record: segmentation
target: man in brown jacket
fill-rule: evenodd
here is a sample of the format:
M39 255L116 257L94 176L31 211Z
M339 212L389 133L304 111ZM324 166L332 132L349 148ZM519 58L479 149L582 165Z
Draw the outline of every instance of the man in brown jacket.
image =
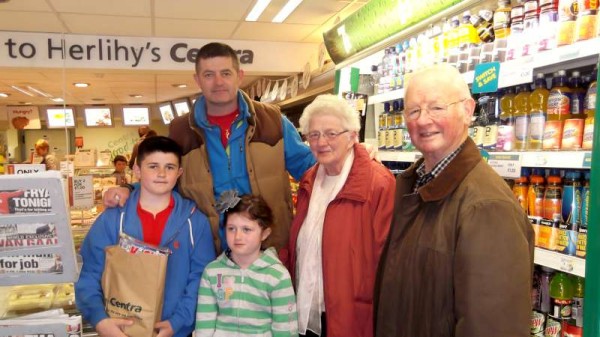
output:
M299 180L307 169L315 163L315 159L307 145L303 143L293 124L282 114L278 106L255 101L239 89L244 75L236 51L227 44L212 42L200 48L197 55L194 78L203 93L197 97L192 113L174 119L169 126L169 136L181 146L183 151L182 165L184 172L179 179L178 190L182 195L195 201L198 207L209 219L217 252L227 249L223 228L220 224L222 217L218 210L219 197L225 192L235 191L239 194L253 194L262 196L273 212L274 220L271 234L263 245L276 247L283 258L288 255L286 250L292 214L292 202L289 175ZM110 207L123 202L130 195L126 189L116 189L105 194L105 204Z
M527 218L508 186L482 158L478 149L468 135L468 128L475 106L467 85L454 67L444 64L426 68L413 74L405 90L405 119L413 144L424 156L397 178L394 213L390 231L379 266L375 288L375 332L377 337L528 337L531 308L530 296L533 264L533 231Z

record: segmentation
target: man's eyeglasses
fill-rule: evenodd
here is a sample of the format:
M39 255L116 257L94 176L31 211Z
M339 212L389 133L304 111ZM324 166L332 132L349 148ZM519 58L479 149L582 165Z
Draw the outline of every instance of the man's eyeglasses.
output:
M349 131L350 130L344 130L339 132L331 131L333 130L329 130L322 133L318 131L309 132L307 135L307 139L311 142L316 142L322 136L327 140L333 140L339 136L340 135Z
M436 119L442 117L447 111L450 106L455 104L464 102L467 98L463 98L463 99L453 102L446 104L432 104L428 106L424 109L420 108L408 109L404 111L405 118L412 121L416 120L420 117L423 110L426 110L428 114L432 119Z

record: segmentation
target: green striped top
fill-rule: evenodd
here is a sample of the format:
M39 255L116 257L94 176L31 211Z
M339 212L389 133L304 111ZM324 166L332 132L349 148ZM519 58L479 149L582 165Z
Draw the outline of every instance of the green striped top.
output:
M224 253L206 267L201 279L196 316L196 337L207 336L274 336L298 336L296 301L289 273L279 260L275 248L268 248L248 269L241 269Z

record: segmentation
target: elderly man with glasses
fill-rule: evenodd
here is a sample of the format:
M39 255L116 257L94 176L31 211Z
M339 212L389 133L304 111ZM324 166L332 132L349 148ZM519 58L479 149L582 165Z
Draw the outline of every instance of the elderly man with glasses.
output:
M526 216L507 184L482 158L478 149L468 135L468 128L475 106L468 87L457 70L446 64L439 64L413 73L405 89L405 119L413 144L423 154L422 158L397 177L393 223L379 264L374 299L376 337L437 337L528 336L531 311L531 290L533 263L533 230Z

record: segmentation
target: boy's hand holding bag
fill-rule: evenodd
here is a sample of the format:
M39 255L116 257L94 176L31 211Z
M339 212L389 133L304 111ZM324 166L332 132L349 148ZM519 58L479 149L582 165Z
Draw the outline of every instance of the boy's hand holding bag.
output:
M104 296L106 312L111 318L126 318L134 320L133 326L125 327L124 333L131 337L141 337L156 336L157 332L154 328L155 323L161 320L167 262L170 251L152 246L122 233L118 245L107 247L105 264L101 283Z

